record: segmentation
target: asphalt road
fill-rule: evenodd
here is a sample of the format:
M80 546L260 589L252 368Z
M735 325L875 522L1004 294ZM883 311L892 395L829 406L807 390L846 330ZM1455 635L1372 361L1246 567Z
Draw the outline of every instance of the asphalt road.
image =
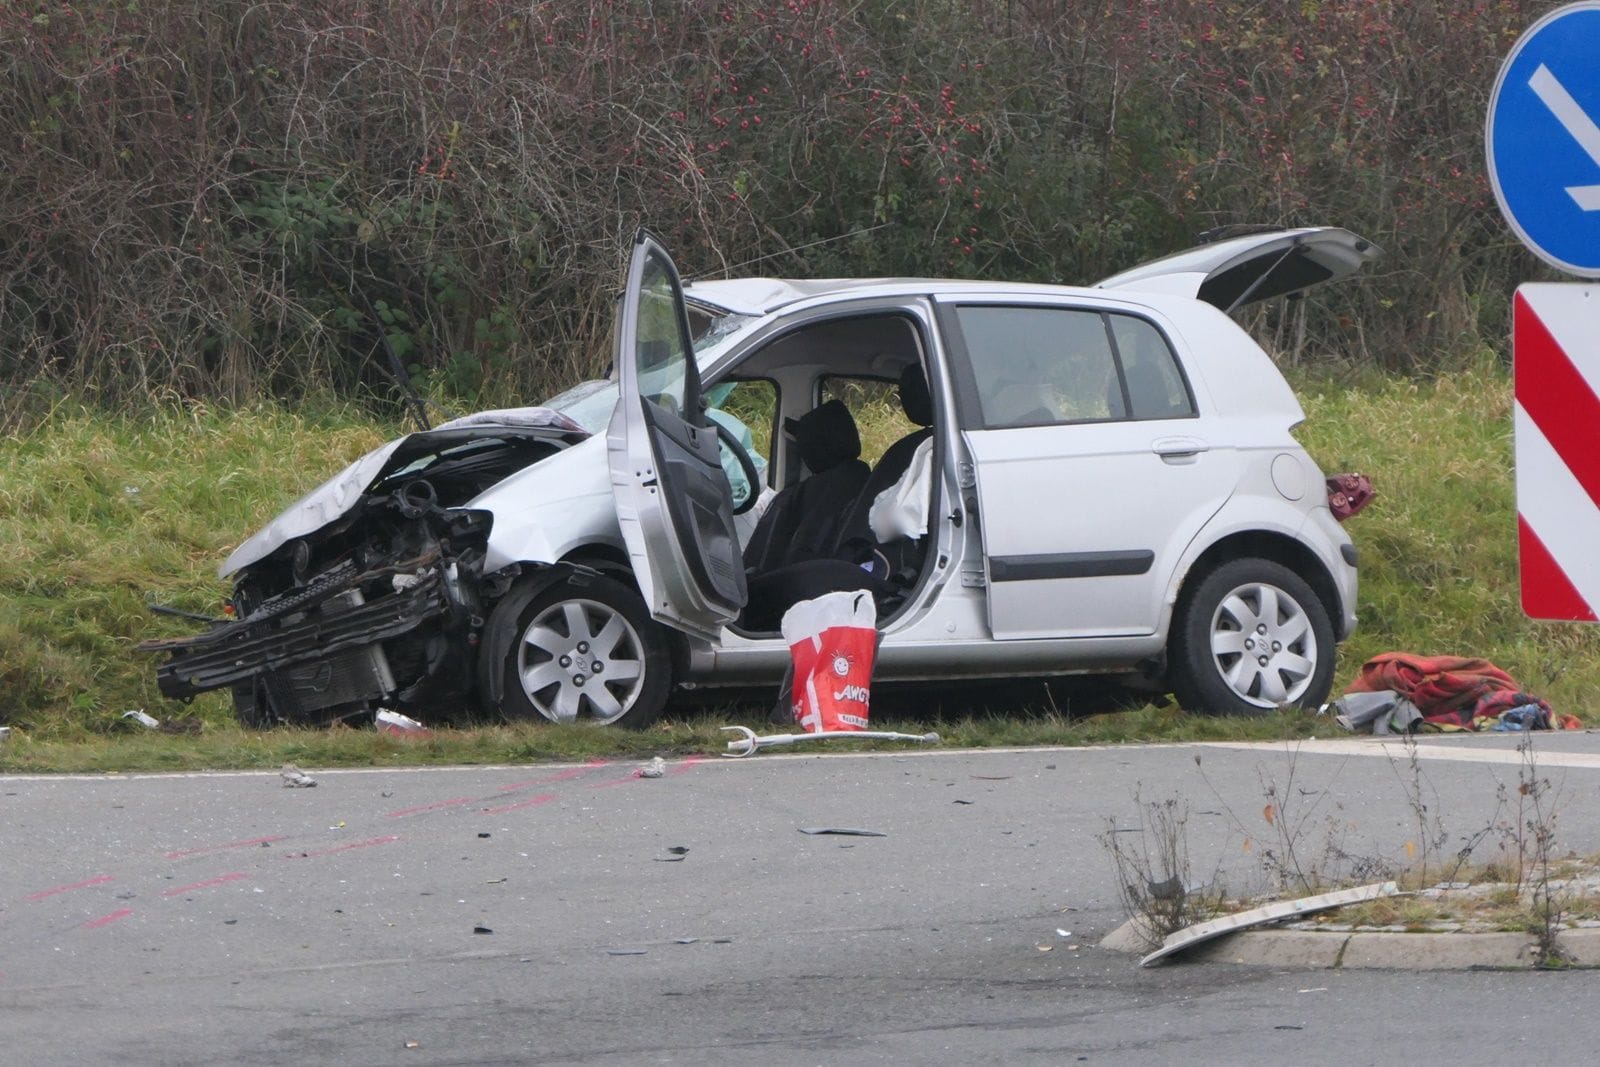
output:
M900 1063L1198 1063L1589 1062L1585 1027L1600 977L1583 973L1284 972L1185 962L1150 970L1094 944L1122 919L1112 864L1098 836L1137 824L1138 802L1177 798L1190 812L1186 837L1194 872L1241 889L1265 887L1264 854L1283 854L1276 827L1290 825L1301 863L1326 860L1331 840L1348 855L1397 862L1422 838L1408 793L1417 785L1453 848L1481 827L1515 819L1519 765L1513 737L1430 739L1416 775L1366 741L1284 747L1173 746L680 761L660 780L634 778L632 762L576 767L320 772L317 788L284 789L277 774L0 778L0 1061L17 1064ZM1600 735L1539 737L1540 775L1550 778L1563 848L1600 851ZM873 828L885 837L805 836L800 827Z

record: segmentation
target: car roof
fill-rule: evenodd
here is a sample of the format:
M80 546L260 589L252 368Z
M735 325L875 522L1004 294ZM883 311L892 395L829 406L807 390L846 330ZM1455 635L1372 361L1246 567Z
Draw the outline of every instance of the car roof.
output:
M748 278L690 281L685 284L684 294L687 299L737 314L759 316L771 314L791 304L820 297L859 297L982 293L988 295L1028 297L1074 295L1097 300L1107 299L1107 292L1086 287L1031 283L1000 282L978 279L946 279L903 277L844 279L787 279L756 277ZM1132 302L1144 302L1151 294L1140 292ZM1117 293L1112 299L1128 300L1128 295ZM1149 301L1156 304L1173 298L1168 296Z

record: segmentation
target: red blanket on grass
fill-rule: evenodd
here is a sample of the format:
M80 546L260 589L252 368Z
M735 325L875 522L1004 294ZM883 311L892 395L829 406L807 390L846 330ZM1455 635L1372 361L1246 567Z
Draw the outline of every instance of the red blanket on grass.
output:
M1346 692L1394 691L1412 702L1422 714L1425 722L1442 729L1477 729L1498 720L1500 715L1511 708L1530 703L1543 709L1552 728L1573 729L1581 726L1574 716L1555 717L1546 701L1522 691L1509 674L1485 659L1448 656L1429 657L1391 651L1374 657L1363 665L1356 679L1348 686Z

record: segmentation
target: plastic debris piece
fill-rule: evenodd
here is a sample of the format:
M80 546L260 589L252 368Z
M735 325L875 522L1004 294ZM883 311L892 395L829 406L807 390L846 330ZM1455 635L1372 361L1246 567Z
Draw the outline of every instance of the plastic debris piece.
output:
M868 837L888 837L887 833L870 829L842 827L804 827L799 829L801 833L809 835L838 835Z
M1056 933L1060 938L1070 938L1072 935L1072 931L1060 928L1057 928Z
M675 943L682 945L688 945L697 943L700 938L692 937L688 937L686 938L679 938L675 939Z
M488 879L485 884L498 884L505 883L508 879L504 877L499 877L501 878Z
M638 770L638 777L649 779L661 778L665 775L666 761L658 755Z
M386 709L381 708L376 712L374 721L378 732L396 734L426 735L431 732L420 722L402 714Z
M640 949L608 949L607 954L613 956L641 956L646 954L648 950Z
M420 1048L420 1042L413 1039L409 1039L404 1042L404 1047L408 1049Z
M125 711L121 717L125 720L132 720L149 729L154 729L160 727L160 721L149 715L142 709Z
M314 787L318 784L313 777L303 772L293 762L285 763L280 773L285 788L301 788Z
M0 744L7 740L11 732L11 728L8 726L0 726Z
M724 726L721 731L741 734L739 738L727 742L728 751L721 754L726 757L737 758L751 755L763 748L826 740L896 740L932 744L940 743L939 735L933 732L919 735L882 731L852 730L792 734L756 735L754 731L745 726Z
M491 837L491 833L487 832L478 832L477 837L481 839L486 839Z
M477 935L483 935L492 934L493 930L486 926L478 925L473 928L473 933Z
M1161 947L1141 959L1141 966L1147 966L1192 946L1239 930L1355 903L1359 903L1397 894L1399 890L1396 882L1388 881L1292 900L1278 901L1239 913L1191 925L1168 935Z
M665 850L669 853L680 856L685 855L691 850L686 846L670 846Z
M975 801L967 799L957 799L952 802L958 805L972 805L976 803Z

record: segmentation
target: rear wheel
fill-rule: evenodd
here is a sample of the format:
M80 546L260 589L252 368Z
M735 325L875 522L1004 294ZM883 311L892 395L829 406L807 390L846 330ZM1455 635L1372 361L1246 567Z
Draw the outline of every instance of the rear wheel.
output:
M512 628L503 663L501 711L509 718L641 727L659 716L670 690L671 663L663 630L649 616L641 599L630 589L610 579L594 577L581 584L564 580L534 596L517 614L496 619L494 625Z
M1284 705L1310 706L1322 703L1331 687L1336 652L1329 611L1306 581L1283 565L1267 559L1247 558L1229 561L1207 574L1181 598L1173 622L1169 650L1169 682L1185 709L1221 714L1262 715Z

